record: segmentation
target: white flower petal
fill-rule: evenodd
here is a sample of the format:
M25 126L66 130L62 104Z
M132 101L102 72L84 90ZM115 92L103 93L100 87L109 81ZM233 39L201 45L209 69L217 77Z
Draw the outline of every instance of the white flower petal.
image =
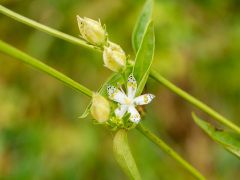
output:
M125 100L123 99L127 99L127 95L126 97L125 93L122 92L115 87L110 85L106 85L107 87L107 91L110 99L117 102L121 104L125 104Z
M128 109L128 106L124 105L123 105L119 107L121 108L120 109L118 108L115 109L115 114L117 118L117 119L121 119L124 115Z
M136 91L137 87L137 82L135 78L133 77L133 73L131 73L128 79L127 87L128 93L128 97L129 99L133 99L135 96Z
M142 105L150 103L155 96L151 94L144 94L146 95L142 95L137 97L133 99L133 103L137 105Z
M131 114L130 119L131 121L137 124L139 123L137 122L139 122L141 118L140 115L134 106L132 105L133 106L129 106L128 109L128 113L130 113Z

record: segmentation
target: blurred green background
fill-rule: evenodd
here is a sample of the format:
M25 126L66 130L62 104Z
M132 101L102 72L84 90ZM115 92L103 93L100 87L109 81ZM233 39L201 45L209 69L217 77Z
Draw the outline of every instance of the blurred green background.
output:
M97 180L128 179L123 172L115 159L112 148L113 134L105 127L92 125L90 116L85 119L78 119L88 104L90 99L78 93L54 79L33 69L13 58L0 53L0 179L9 180L32 180L51 179L66 180L91 179ZM236 0L221 1L217 0L155 0L153 17L155 26L156 48L153 67L164 76L186 91L204 102L237 124L240 125L240 27L240 1ZM240 172L240 164L238 159L227 152L209 138L192 120L191 115L192 110L200 117L220 127L216 121L155 81L150 79L147 85L148 91L156 95L154 101L146 107L146 119L141 121L208 178L215 180L226 180L239 178ZM75 15L85 16L94 19L101 18L101 22L107 25L110 40L120 45L133 60L134 55L131 45L131 36L133 28L143 5L143 0L45 0L1 0L0 4L18 13L78 38L79 32ZM60 71L95 92L112 72L103 66L102 55L56 38L27 26L1 14L0 15L0 39L16 47ZM186 180L194 179L186 171L143 136L135 130L131 130L129 134L129 143L143 179Z

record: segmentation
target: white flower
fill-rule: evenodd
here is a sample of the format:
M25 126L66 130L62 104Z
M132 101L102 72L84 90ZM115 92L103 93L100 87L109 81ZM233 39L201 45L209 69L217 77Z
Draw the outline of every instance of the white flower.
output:
M135 106L140 105L142 105L150 103L155 96L151 94L147 94L136 97L135 96L136 91L137 87L137 83L134 77L133 76L131 73L128 79L127 87L128 95L127 95L122 91L124 90L119 91L116 87L109 85L107 85L107 90L110 99L119 103L120 103L120 105L115 111L115 112L117 119L121 119L124 115L127 112L131 114L130 116L130 120L133 122L138 124L141 118L139 113L136 109Z

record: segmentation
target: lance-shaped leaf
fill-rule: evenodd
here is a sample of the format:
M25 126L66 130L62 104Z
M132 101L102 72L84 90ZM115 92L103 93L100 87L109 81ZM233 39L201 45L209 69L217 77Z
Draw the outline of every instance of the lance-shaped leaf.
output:
M194 113L193 115L192 115L195 121L210 137L218 143L224 148L239 158L240 158L240 134L233 132L216 128L210 125L209 123L205 122L197 117Z
M147 0L144 6L137 22L134 28L132 38L132 42L133 48L136 54L138 51L142 41L144 33L150 20L152 16L153 0Z
M105 82L97 92L103 96L103 97L107 98L108 96L106 88L106 84L113 85L113 86L117 86L118 82L120 83L120 84L124 82L124 81L121 74L117 73L113 73ZM79 118L84 118L88 116L90 112L91 104L92 106L92 101L91 101L84 112Z
M148 25L143 37L143 39L140 47L136 56L136 58L133 70L133 74L136 80L137 80L138 86L136 93L136 96L139 96L143 90L144 87L148 78L153 59L155 46L155 39L154 32L153 21L151 20Z
M114 138L113 147L115 156L119 164L124 171L130 179L139 180L141 179L140 175L133 157L130 150L128 143L127 136L127 130L123 129L119 129Z

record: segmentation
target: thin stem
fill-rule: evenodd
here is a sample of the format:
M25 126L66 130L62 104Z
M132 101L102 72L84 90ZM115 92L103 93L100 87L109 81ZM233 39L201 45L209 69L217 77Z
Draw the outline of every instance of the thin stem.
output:
M45 32L62 39L67 41L81 46L92 50L100 51L101 50L97 49L93 46L88 44L84 41L80 39L64 33L49 27L39 23L35 21L21 15L17 13L12 11L1 5L0 6L0 13L2 13L18 21L35 28Z
M239 133L240 133L240 128L224 117L203 103L187 93L182 90L170 82L155 71L151 69L150 76L152 77L159 82L177 94L197 107L201 109L220 122ZM84 41L69 35L56 30L41 24L30 19L20 15L0 5L0 12L8 16L28 25L48 33L52 35L67 41L94 50L101 52L101 50L97 49L92 46L85 43Z
M54 69L39 61L30 56L15 48L0 40L0 51L1 51L6 54L16 58L38 70L43 72L51 76L69 86L79 92L89 97L92 97L92 91L83 86L69 78L63 74Z
M193 167L187 162L179 155L166 144L149 130L141 123L139 123L139 125L135 127L139 131L150 140L154 143L160 148L167 154L175 160L193 176L197 179L200 180L206 180L206 178Z
M173 84L169 81L163 77L158 73L154 70L151 70L150 76L162 84L166 87L173 91L173 92L177 94L186 100L202 110L220 122L233 130L239 133L240 133L240 128L229 120L218 113L194 97L184 91L178 87Z

